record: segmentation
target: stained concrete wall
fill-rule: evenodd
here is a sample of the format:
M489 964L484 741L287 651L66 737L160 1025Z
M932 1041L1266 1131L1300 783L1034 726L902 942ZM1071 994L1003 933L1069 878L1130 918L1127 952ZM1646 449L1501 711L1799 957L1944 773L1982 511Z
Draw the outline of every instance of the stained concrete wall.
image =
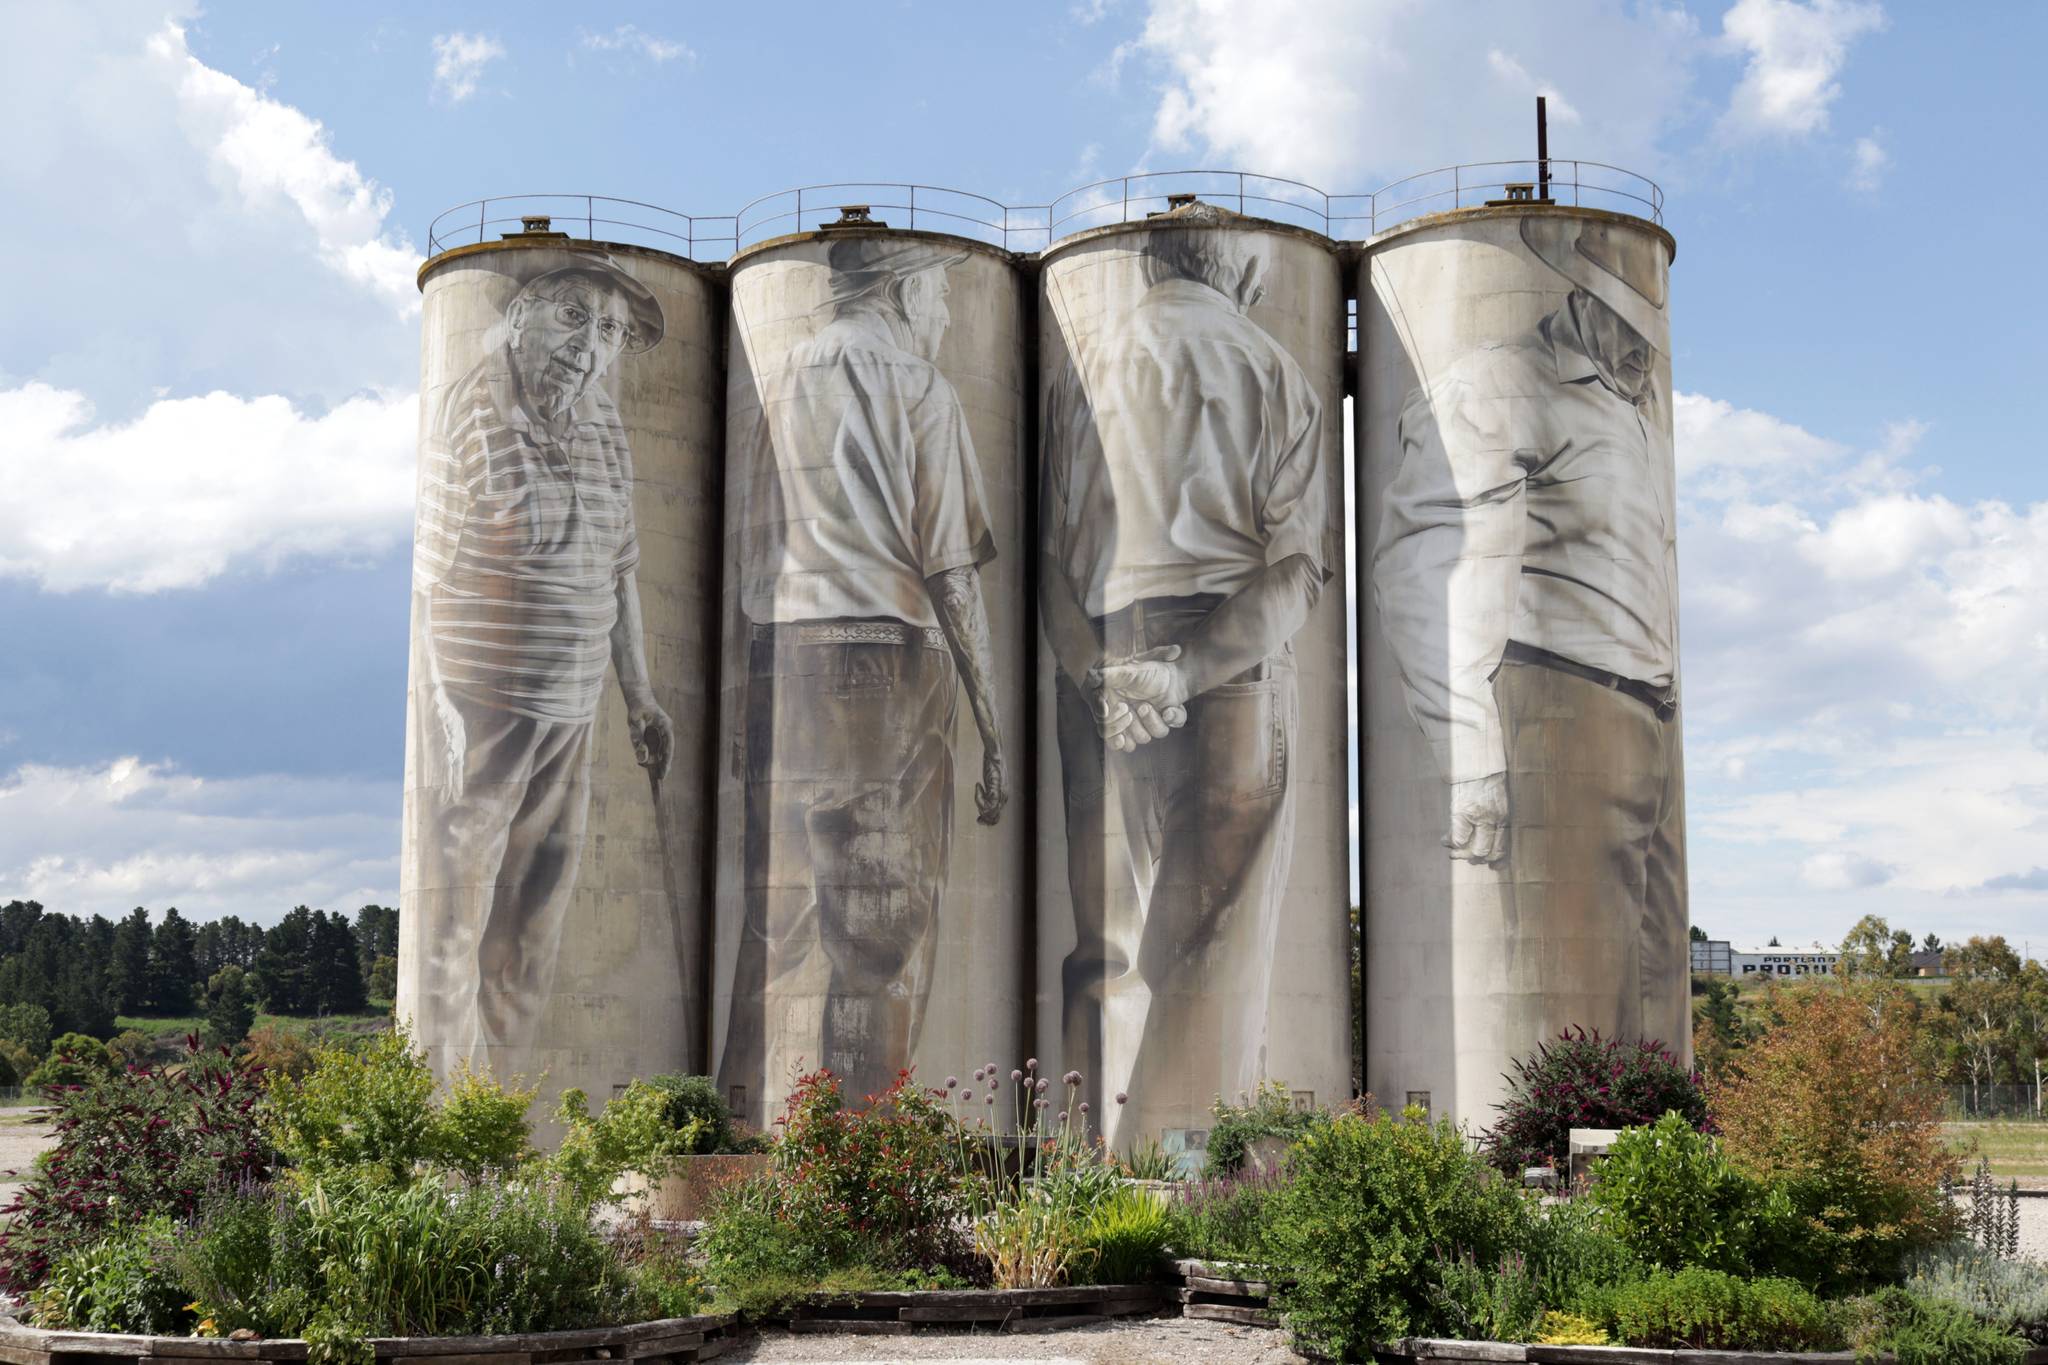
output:
M1022 284L1010 256L977 243L935 234L854 229L782 239L746 251L732 263L718 809L714 1065L738 1113L758 1125L775 1118L798 1072L829 1066L854 1096L881 1089L906 1065L926 1084L1018 1055L1030 899L1027 718L1032 647L1028 576ZM1005 766L999 782L987 770L991 753Z
M713 271L640 248L515 240L443 255L423 271L421 470L401 861L402 935L397 1008L442 1076L465 1060L546 1081L538 1109L571 1085L602 1101L635 1076L702 1068L706 754L712 707L723 297ZM604 624L603 601L618 602L615 552L627 507L637 535L636 602L614 612L639 618L627 667L641 671L671 731L669 765L657 789L637 759L610 636L583 640L597 655L572 668L540 667L513 688L488 686L488 640L523 640L532 660L563 658L562 621L597 612L586 638ZM560 445L529 439L551 355L572 389L580 367L596 370L567 411ZM462 735L460 761L451 761L441 690L448 690ZM662 724L641 707L642 741L658 745ZM601 333L623 323L615 347Z
M1211 1102L1274 1080L1321 1105L1349 1099L1347 753L1341 413L1345 307L1340 268L1326 239L1202 206L1057 243L1043 258L1039 316L1041 392L1039 755L1038 1048L1045 1074L1082 1070L1089 1104L1113 1143L1208 1125Z
M1367 244L1356 276L1362 377L1356 419L1361 714L1363 727L1366 1087L1387 1104L1419 1099L1480 1129L1490 1124L1509 1063L1569 1026L1659 1040L1689 1055L1683 789L1677 693L1676 530L1666 294L1672 239L1649 223L1590 210L1475 210L1419 221Z

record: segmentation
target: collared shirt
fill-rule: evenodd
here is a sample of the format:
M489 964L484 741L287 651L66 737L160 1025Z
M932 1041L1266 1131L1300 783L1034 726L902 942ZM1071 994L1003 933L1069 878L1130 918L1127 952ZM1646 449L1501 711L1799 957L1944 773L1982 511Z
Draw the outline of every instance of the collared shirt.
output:
M572 408L565 433L558 442L522 406L509 352L500 348L452 388L423 447L414 562L414 585L429 595L432 646L442 682L460 697L541 720L577 722L594 718L610 655L610 636L618 613L617 581L636 567L639 555L632 502L633 477L625 432L613 401L594 382Z
M1104 616L1144 598L1237 592L1268 566L1298 553L1327 573L1322 402L1294 358L1222 293L1198 282L1172 278L1151 287L1119 330L1055 379L1047 397L1044 535L1089 615Z
M1650 384L1637 402L1622 396L1591 353L1568 305L1516 342L1478 347L1409 395L1400 420L1402 465L1387 490L1373 577L1382 626L1398 661L1412 710L1431 742L1449 781L1505 772L1505 747L1491 681L1510 638L1629 679L1665 688L1675 681L1677 639L1675 473L1670 414Z
M744 498L740 530L741 609L754 622L793 622L848 617L888 617L927 628L938 624L924 580L946 570L979 565L994 557L979 467L957 393L934 364L912 351L904 324L875 310L841 314L789 356L787 368L762 379L762 409L740 441Z

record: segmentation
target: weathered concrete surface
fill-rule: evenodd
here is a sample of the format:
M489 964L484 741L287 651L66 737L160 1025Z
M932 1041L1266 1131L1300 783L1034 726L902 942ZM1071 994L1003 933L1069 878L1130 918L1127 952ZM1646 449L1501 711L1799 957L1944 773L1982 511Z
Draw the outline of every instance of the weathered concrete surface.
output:
M1509 659L1509 642L1539 645L1644 682L1676 684L1675 534L1668 332L1660 311L1671 242L1658 228L1616 215L1561 209L1442 214L1368 244L1358 264L1360 399L1355 405L1366 979L1366 1087L1390 1106L1427 1095L1432 1112L1487 1127L1511 1062L1571 1025L1658 1039L1689 1056L1682 786L1677 718L1585 678ZM1603 286L1651 338L1637 405L1615 396L1600 370L1544 329L1585 292L1580 280ZM1505 853L1490 861L1452 857L1459 809L1470 815L1477 790L1452 783L1505 771ZM1592 263L1601 252L1627 256L1644 293L1618 287ZM1524 223L1563 265L1552 262L1525 239Z
M648 773L635 760L617 673L608 667L594 718L587 773L588 812L560 942L540 979L544 998L530 1036L484 1052L496 1071L546 1078L536 1111L545 1114L558 1092L573 1085L600 1103L632 1078L703 1066L701 947L705 937L702 868L707 842L705 758L712 712L715 545L718 509L723 292L710 271L661 253L618 247L610 261L650 291L663 317L661 340L644 354L622 349L598 383L614 402L631 454L633 511L640 549L637 579L647 669L654 697L673 722L673 758L660 790L660 828ZM474 992L480 976L475 934L491 894L485 857L467 872L436 871L451 835L442 801L425 790L443 779L432 749L442 743L415 603L400 882L404 941L400 954L398 1009L442 1076L475 1051ZM512 244L468 253L423 270L422 452L450 392L504 341L506 307L528 279L590 259L584 246Z
M1031 484L1025 449L1023 285L1008 255L964 238L874 229L805 234L752 248L733 263L728 371L724 631L717 816L717 919L712 1062L737 1111L758 1125L775 1118L796 1072L831 1064L855 1093L878 1088L906 1064L928 1085L995 1061L1018 1066L1031 877L1024 802L1033 629L1025 532ZM976 721L975 693L917 561L929 553L964 569L985 614L992 673L985 684L1007 772L1007 804L986 824L976 794L991 747ZM946 553L980 529L987 542L966 556ZM833 524L815 537L801 522L814 514ZM921 711L909 701L916 684L929 684Z
M1087 709L1086 658L1050 627L1039 660L1037 1034L1043 1074L1070 1067L1089 1073L1085 1093L1115 1145L1174 1129L1207 1130L1212 1102L1275 1080L1318 1105L1350 1097L1345 915L1349 900L1341 369L1345 315L1340 266L1325 239L1195 206L1205 225L1182 216L1082 234L1044 255L1039 307L1044 611L1061 592L1093 627L1105 662L1198 636L1218 600L1233 596L1273 560L1319 558L1331 573L1304 619L1277 608L1244 673L1188 700L1186 725L1128 754L1099 744Z

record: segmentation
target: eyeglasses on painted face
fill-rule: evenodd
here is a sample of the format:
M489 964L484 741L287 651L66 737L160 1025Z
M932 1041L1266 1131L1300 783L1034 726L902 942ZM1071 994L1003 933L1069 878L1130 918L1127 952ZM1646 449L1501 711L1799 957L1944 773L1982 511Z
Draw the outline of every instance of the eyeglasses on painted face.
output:
M582 330L589 324L593 316L587 308L572 300L559 300L554 303L555 316L561 324L573 330ZM621 346L631 338L631 327L624 321L609 314L597 318L597 334L607 345Z

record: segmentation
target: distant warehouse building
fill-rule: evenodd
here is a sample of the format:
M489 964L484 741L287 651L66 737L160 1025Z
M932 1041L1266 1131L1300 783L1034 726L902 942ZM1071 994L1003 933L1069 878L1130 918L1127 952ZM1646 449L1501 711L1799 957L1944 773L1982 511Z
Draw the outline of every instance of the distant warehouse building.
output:
M1757 948L1734 949L1729 941L1708 939L1691 942L1691 968L1696 973L1739 977L1833 975L1839 956L1838 950L1817 943L1804 947L1783 947L1775 944Z

